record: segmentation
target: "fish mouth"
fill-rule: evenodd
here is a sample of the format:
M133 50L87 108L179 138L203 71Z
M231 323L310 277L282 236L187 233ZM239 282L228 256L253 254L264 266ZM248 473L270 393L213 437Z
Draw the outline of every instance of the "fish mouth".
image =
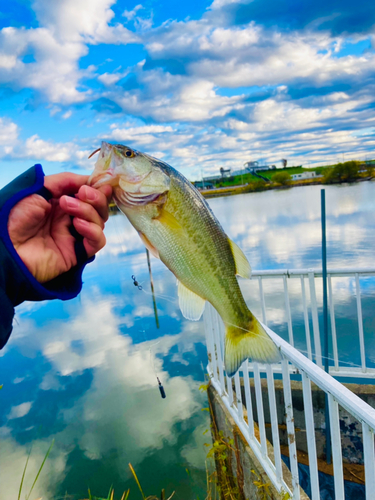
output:
M104 185L110 185L114 187L118 186L118 178L113 175L112 173L108 172L107 172L103 174L95 174L95 172L89 177L88 181L88 185L94 188L97 188Z

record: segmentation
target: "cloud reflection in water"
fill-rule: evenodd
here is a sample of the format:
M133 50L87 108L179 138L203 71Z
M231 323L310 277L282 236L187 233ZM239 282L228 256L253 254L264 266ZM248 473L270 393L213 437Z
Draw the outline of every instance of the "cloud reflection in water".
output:
M185 465L204 474L203 430L208 427L207 413L199 411L205 404L203 395L198 391L206 365L203 324L183 320L178 308L176 280L160 261L151 258L161 329L156 330L145 253L139 237L123 215L119 214L111 217L106 227L107 245L84 273L84 288L79 298L68 302L26 303L17 308L17 321L10 342L0 354L1 383L5 386L0 395L2 408L0 419L0 500L16 497L30 443L34 443L29 473L33 478L52 439L57 441L33 494L47 498L67 492L85 496L88 485L96 495L106 495L110 484L116 485L117 490L130 485L127 464L132 462L149 494L163 487L177 488L182 496L192 495L185 472ZM242 247L254 269L275 269L320 267L320 186L208 200L229 236ZM326 186L329 267L371 267L374 261L374 235L375 183L367 182L349 186ZM339 350L344 356L355 329L354 281L342 278L333 281L339 338ZM287 332L282 283L270 280L264 284L269 325L286 338ZM306 350L302 327L303 315L299 280L288 281L297 348ZM370 339L374 329L370 320L375 288L373 280L360 280L364 296L365 335ZM241 286L251 309L260 318L261 314L257 281L241 280ZM167 400L160 399L156 381L155 370L162 380L167 394ZM375 352L368 341L366 346L368 358L375 360ZM142 292L133 285L132 275L142 284ZM322 300L321 286L317 286L318 303Z

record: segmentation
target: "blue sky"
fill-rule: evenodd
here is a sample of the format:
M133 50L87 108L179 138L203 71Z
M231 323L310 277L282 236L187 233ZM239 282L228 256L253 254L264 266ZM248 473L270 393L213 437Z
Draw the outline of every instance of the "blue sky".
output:
M260 160L280 166L280 158L288 158L288 164L309 166L351 159L375 158L375 8L370 9L368 1L329 0L297 3L293 0L225 0L180 2L169 0L147 0L143 3L107 0L11 0L0 0L0 186L36 162L42 163L47 174L67 170L83 173L91 171L95 160L86 158L104 140L125 144L163 159L192 179L217 171L221 167L239 169L248 160Z

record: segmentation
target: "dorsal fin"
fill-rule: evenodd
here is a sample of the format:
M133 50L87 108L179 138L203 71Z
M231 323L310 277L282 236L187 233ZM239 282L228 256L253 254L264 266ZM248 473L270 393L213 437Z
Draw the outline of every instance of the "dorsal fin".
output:
M244 278L251 278L251 268L249 263L246 257L243 252L232 240L228 238L228 239L232 252L235 262L236 270L236 274Z
M179 305L182 313L185 318L194 321L198 321L202 315L205 305L205 300L196 294L186 287L178 280L178 287Z

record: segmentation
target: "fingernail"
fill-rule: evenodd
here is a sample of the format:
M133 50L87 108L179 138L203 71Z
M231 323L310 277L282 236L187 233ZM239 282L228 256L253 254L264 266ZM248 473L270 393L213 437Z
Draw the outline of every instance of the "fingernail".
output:
M79 221L79 222L82 226L87 227L89 226L89 222L84 219L78 218L77 216L76 220Z
M80 202L74 198L70 197L67 197L66 200L67 207L70 209L78 208L80 204Z
M86 198L90 201L96 201L98 196L97 197L97 193L94 189L87 187L86 188Z

